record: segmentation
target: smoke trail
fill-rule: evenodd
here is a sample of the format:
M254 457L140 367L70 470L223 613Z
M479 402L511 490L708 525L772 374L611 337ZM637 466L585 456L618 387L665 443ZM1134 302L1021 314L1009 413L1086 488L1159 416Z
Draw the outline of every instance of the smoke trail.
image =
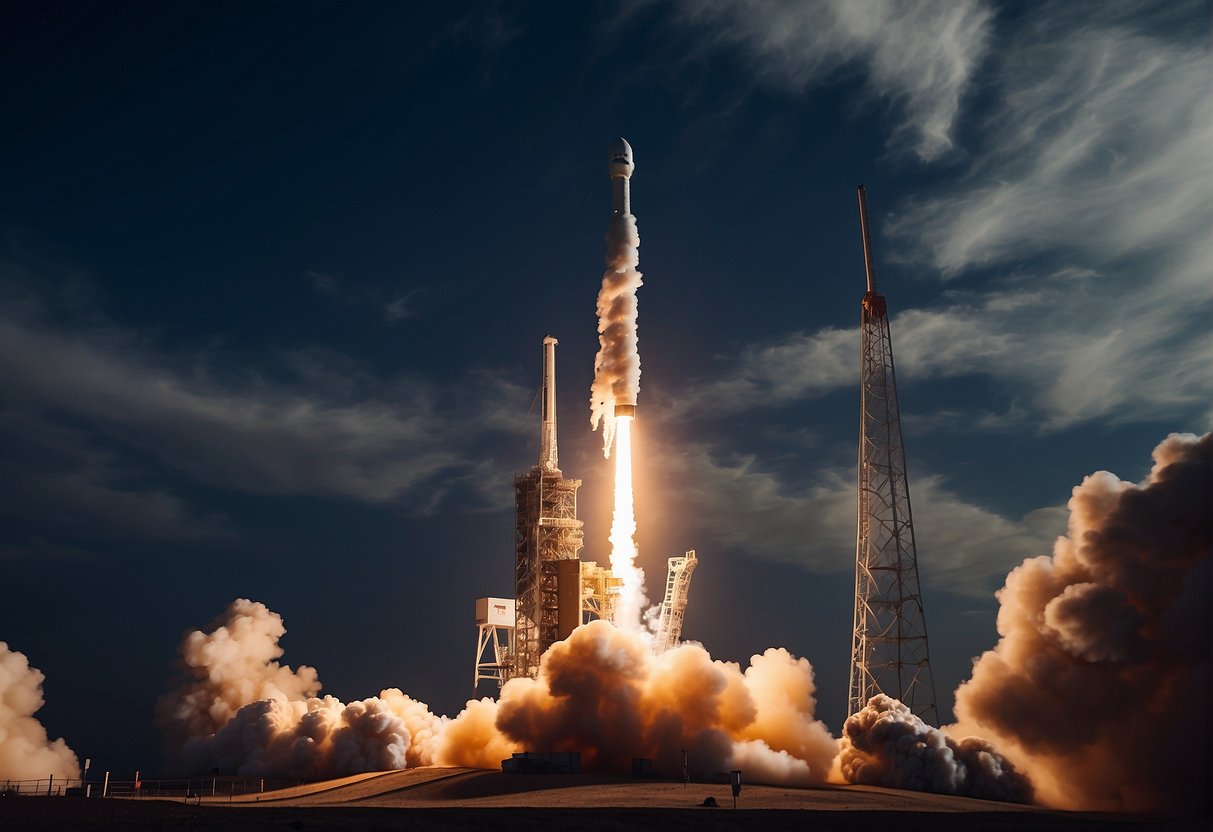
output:
M629 213L618 213L611 216L606 237L606 269L597 301L598 327L600 347L595 359L595 373L590 400L592 428L596 430L602 424L605 457L609 458L616 433L615 404L620 403L635 404L639 390L640 364L638 351L636 290L643 284L642 275L638 270L640 241L635 216Z
M646 602L643 571L635 566L637 552L634 538L636 527L633 505L631 437L632 416L616 414L616 404L636 404L639 389L640 369L637 332L637 290L642 284L642 274L637 270L639 239L635 217L627 211L627 179L612 179L617 190L616 210L609 222L607 233L606 269L597 301L599 348L595 361L595 376L591 391L591 425L595 429L602 425L604 455L609 458L613 446L616 450L614 507L610 537L612 548L610 557L612 572L624 582L616 604L614 621L624 629L637 630L641 627L641 614Z
M183 773L212 770L250 775L315 778L432 764L495 768L515 750L579 751L586 770L628 774L634 757L650 758L659 773L676 776L682 772L681 751L687 748L692 772L702 778L742 766L749 781L801 785L825 781L837 748L825 725L814 719L815 687L810 663L774 648L754 657L744 674L738 664L715 661L698 645L685 644L655 657L643 633L623 631L602 620L583 627L545 653L537 679L515 679L503 686L500 701L472 700L454 720L433 715L427 706L391 688L372 698L347 704L313 695L318 687L314 671L279 666L282 620L262 605L244 599L233 603L209 633L189 633L182 647L195 680L164 699L160 719L177 743L175 758ZM202 719L200 709L214 714Z
M42 685L45 677L38 669L31 667L25 655L10 649L7 643L0 641L0 778L18 780L53 777L67 780L81 777L78 759L62 738L50 741L43 725L32 716L44 705Z
M226 773L297 778L321 778L434 763L437 739L446 721L395 689L384 690L379 697L345 704L330 696L316 697L321 686L315 670L305 666L294 670L275 661L284 653L278 641L286 631L281 618L262 604L239 598L213 623L210 632L195 631L186 635L181 647L182 663L194 680L165 696L158 705L158 721L169 739L172 763L183 773L204 772L216 768Z
M971 679L959 687L956 700L957 723L948 733L988 737L1032 779L1043 802L1062 808L1109 810L1208 809L1210 729L1208 717L1210 653L1210 553L1213 546L1213 435L1172 434L1154 450L1154 467L1142 486L1122 481L1108 472L1093 473L1072 491L1068 535L1057 540L1052 556L1030 558L1011 572L999 594L999 644L976 660Z
M849 717L844 726L838 761L842 775L849 782L1014 802L1031 802L1031 783L986 741L971 736L957 741L925 723L901 702L881 694L873 697L863 709Z

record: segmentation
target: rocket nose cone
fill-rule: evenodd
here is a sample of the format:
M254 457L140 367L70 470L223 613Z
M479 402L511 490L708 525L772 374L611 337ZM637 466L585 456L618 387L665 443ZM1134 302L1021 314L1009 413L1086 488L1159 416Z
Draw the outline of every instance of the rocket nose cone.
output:
M631 147L627 141L620 137L611 144L609 151L609 169L611 177L620 177L629 178L634 168L633 152Z
M632 157L632 148L624 138L620 137L615 139L612 143L609 151L612 158L619 156L624 156L630 160Z

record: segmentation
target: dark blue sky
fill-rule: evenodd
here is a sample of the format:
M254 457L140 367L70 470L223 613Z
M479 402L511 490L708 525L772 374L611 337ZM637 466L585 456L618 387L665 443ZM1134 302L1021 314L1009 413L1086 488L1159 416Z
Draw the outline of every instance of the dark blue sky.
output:
M709 2L389 4L9 4L0 15L0 470L0 638L46 673L44 725L98 767L157 770L160 740L151 720L184 630L205 625L237 596L262 601L286 619L285 662L317 666L327 694L358 699L394 685L452 715L470 692L474 598L512 592L512 476L537 458L540 339L556 335L562 468L583 481L584 559L607 560L610 478L586 406L596 346L595 309L610 202L605 151L617 134L634 145L633 207L641 233L638 519L641 562L657 595L668 556L699 550L684 634L731 661L783 645L817 668L821 716L836 733L843 719L851 623L859 308L864 282L854 187L868 185L881 288L889 299L931 647L943 713L974 656L995 643L993 591L1023 558L1050 552L1071 488L1096 468L1142 479L1152 447L1169 432L1211 429L1213 311L1208 2L999 5Z

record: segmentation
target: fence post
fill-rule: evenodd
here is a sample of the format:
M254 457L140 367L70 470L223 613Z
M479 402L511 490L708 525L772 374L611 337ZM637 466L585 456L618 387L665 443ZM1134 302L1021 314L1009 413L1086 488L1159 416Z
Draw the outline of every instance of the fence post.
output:
M110 773L108 770L105 772L103 784L102 797L105 798L108 796L108 786Z

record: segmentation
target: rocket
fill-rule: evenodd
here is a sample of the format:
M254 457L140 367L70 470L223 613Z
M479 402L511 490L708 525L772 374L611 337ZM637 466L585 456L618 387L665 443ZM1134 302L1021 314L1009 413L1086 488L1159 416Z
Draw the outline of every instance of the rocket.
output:
M609 176L612 184L613 214L618 215L630 214L630 178L634 170L633 153L629 144L624 138L617 138L611 145L609 152Z
M628 142L620 136L610 145L608 171L612 187L613 218L631 214L630 205L630 178L634 170L633 151ZM636 414L636 402L629 403L616 403L614 409L614 417L626 416L634 418Z

